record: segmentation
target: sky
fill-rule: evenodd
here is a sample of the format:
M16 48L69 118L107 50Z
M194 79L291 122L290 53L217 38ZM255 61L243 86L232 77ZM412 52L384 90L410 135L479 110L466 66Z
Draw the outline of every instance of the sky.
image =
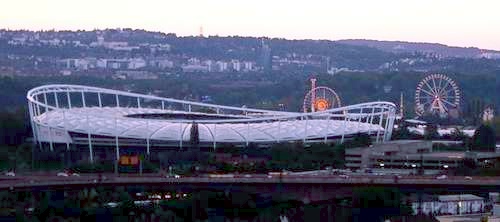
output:
M130 28L175 33L180 36L199 35L202 26L204 35L274 37L293 39L325 39L330 40L351 39L399 40L403 41L440 43L453 46L472 47L500 50L500 0L301 0L160 0L6 0L2 0L0 10L0 29L61 30L89 30L111 28Z

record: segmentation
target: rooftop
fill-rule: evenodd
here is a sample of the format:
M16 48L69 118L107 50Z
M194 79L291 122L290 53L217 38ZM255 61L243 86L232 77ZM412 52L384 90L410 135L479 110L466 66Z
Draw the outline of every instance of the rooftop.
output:
M433 195L425 194L421 196L422 201L425 202L432 202L437 201L442 202L463 201L475 201L477 200L480 201L485 199L483 198L475 195L469 194L447 195ZM409 201L414 202L418 202L419 198L417 195L410 195L408 198Z
M402 145L417 144L423 144L420 146L416 148L430 148L430 147L432 143L431 141L417 140L391 140L393 141L388 141L383 143L375 144L369 147L359 147L346 149L346 152L351 153L358 153L363 151L363 150L371 148L373 152L374 151L382 151L387 148L392 149L398 149L403 147L397 147Z
M388 141L384 143L381 143L380 145L395 144L399 145L403 144L420 143L424 143L428 141L420 140L390 140L392 141Z
M437 198L440 202L459 201L471 201L480 200L484 200L484 198L475 195L469 194L461 194L457 195L441 195Z
M438 152L426 153L421 155L425 158L442 158L457 159L461 159L465 158L468 152L467 152L448 151L450 152ZM496 158L500 157L500 153L488 152L470 152L471 157L474 157L479 159L484 158ZM404 156L413 157L420 157L421 154L408 154Z

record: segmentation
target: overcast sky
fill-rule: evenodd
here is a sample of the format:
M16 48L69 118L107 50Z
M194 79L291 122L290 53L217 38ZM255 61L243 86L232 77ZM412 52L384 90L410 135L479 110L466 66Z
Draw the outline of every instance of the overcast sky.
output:
M500 0L304 0L300 1L290 0L179 0L174 1L162 0L3 0L0 9L0 28L42 30L52 29L61 30L74 30L83 29L88 30L110 28L133 28L172 33L183 36L188 35L198 35L202 25L204 35L226 35L282 37L290 39L354 39L398 40L418 42L433 42L456 46L470 46L500 50Z

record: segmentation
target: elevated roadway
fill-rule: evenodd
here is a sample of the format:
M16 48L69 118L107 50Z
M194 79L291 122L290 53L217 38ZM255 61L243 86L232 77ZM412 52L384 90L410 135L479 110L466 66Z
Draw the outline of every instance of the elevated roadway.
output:
M166 190L174 190L188 192L199 190L215 190L245 192L263 194L286 194L287 198L305 201L319 201L348 196L352 194L353 189L364 187L373 187L396 188L405 193L419 193L440 194L469 193L486 196L488 192L500 192L500 177L475 177L471 179L463 177L449 177L445 179L438 179L434 176L403 176L398 178L394 176L378 176L358 175L354 176L336 175L321 176L301 175L271 176L261 174L243 175L235 175L231 177L212 178L208 177L194 177L166 178L156 174L137 176L116 176L112 174L102 174L104 180L100 180L98 175L87 175L64 177L39 175L8 177L4 176L0 177L0 190L26 191L61 190L73 190L99 186L110 187L121 186L155 190L159 189Z
M248 174L234 175L227 177L212 177L204 176L175 178L171 177L166 177L159 174L129 175L101 174L101 178L106 178L101 181L99 175L93 174L82 174L79 176L70 176L66 177L42 174L36 174L32 175L18 176L13 177L7 176L0 176L0 189L12 188L48 186L60 186L75 184L96 184L94 183L119 185L136 184L153 185L174 183L177 184L211 184L215 183L230 184L303 184L358 185L378 185L401 186L409 185L438 186L460 185L467 186L498 186L500 190L500 176L496 177L476 177L450 176L445 179L437 179L436 176L403 176L383 175L312 175L308 174L286 175L275 175L271 176L264 174Z

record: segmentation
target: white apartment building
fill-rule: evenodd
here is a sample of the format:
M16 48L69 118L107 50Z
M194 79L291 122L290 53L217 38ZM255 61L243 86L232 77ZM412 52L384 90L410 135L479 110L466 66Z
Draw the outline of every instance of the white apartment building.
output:
M469 194L460 194L456 195L441 195L436 197L430 196L424 198L420 206L419 200L412 200L411 205L414 214L419 214L419 207L421 207L420 211L424 214L445 215L454 215L475 214L479 213L484 212L486 204L484 198L475 195Z

